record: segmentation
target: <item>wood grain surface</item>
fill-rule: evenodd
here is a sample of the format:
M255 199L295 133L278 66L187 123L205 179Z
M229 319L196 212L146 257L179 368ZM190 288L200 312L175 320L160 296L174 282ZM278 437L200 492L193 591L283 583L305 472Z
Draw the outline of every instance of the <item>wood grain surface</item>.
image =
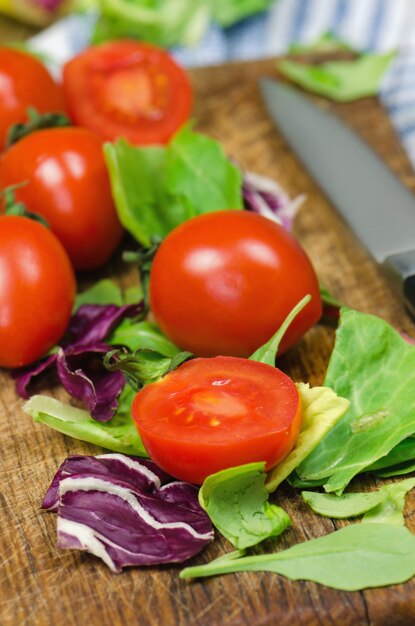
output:
M97 559L89 555L56 549L56 516L39 510L42 497L59 464L70 454L103 452L96 447L73 440L33 422L22 410L22 402L15 394L9 374L3 371L0 375L0 516L0 626L41 626L51 624L58 626L115 626L138 624L142 626L240 626L301 626L409 626L415 623L415 581L387 588L348 593L333 590L313 583L293 582L272 573L245 573L191 582L178 580L179 565L130 570L115 576ZM305 192L308 196L296 220L295 232L310 255L322 281L337 297L350 306L382 316L399 329L414 335L414 327L377 268L301 166L270 122L260 99L257 84L258 77L276 74L274 61L266 61L195 70L192 74L196 97L194 114L199 128L220 140L228 152L245 168L274 177L294 196ZM352 104L335 107L340 115L360 132L411 189L415 189L415 177L383 110L375 99L366 99ZM322 383L333 342L334 330L316 326L299 345L279 361L279 365L297 380L309 380L313 385ZM330 532L343 524L313 514L294 489L284 484L272 498L291 515L294 524L281 538L267 543L267 551L276 550ZM135 282L137 276L116 260L109 268L88 280L110 274L125 283ZM191 563L207 562L232 548L226 541L218 539ZM415 500L412 496L407 499L406 514L408 526L415 532ZM49 379L46 391L59 398L66 399L61 389ZM354 482L355 489L370 489L376 486L372 478Z

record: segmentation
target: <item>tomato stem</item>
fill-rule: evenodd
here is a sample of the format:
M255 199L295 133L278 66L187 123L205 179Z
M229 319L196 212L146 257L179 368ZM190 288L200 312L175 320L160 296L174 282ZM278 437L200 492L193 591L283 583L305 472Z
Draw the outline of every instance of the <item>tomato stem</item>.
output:
M59 112L55 112L40 114L35 108L29 107L27 110L27 114L28 118L26 122L15 124L9 128L6 138L6 148L10 148L14 144L33 132L44 129L70 126L72 121L64 114Z

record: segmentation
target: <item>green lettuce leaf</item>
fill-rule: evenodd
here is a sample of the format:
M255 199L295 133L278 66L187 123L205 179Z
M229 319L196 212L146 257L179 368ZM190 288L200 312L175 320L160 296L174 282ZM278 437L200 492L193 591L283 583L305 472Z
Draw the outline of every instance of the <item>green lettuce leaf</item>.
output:
M396 524L353 524L319 538L310 540L274 554L242 556L240 552L230 554L208 564L186 568L180 574L180 578L194 578L245 571L267 571L281 574L293 580L309 580L340 590L353 591L402 583L408 580L415 575L415 536L405 527Z
M219 143L209 137L192 131L188 125L177 133L166 147L138 147L132 146L122 139L113 144L108 143L103 147L110 175L112 189L119 217L122 224L143 246L149 247L153 241L162 239L178 225L190 218L203 213L226 209L241 209L243 205L241 191L241 174L238 168L229 161Z
M88 442L116 452L144 457L148 456L131 416L131 406L135 393L127 384L119 398L119 406L113 418L107 422L99 422L93 419L87 411L75 407L48 396L36 395L31 397L25 404L23 408L35 421L46 425L68 436Z
M386 455L368 467L365 471L376 472L408 462L415 462L415 437L408 437L396 446Z
M380 318L343 308L334 348L326 375L325 386L332 388L338 395L350 400L350 407L346 413L311 453L296 469L300 478L307 480L318 480L325 477L325 491L341 493L352 478L388 454L405 439L415 433L415 396L413 392L415 381L415 346L407 342L386 322Z
M303 413L303 422L301 431L293 449L284 460L269 472L266 485L269 492L274 491L312 451L322 439L346 412L350 401L336 395L331 389L324 387L310 388L308 384L300 383L297 385L300 395Z
M199 500L202 507L207 513L215 526L235 547L242 549L255 545L267 538L281 534L290 523L290 518L281 508L268 502L268 492L264 485L266 477L264 470L266 463L253 463L224 470L206 478L199 492Z
M404 475L415 471L415 459L414 461L410 461L389 467L386 469L376 471L375 474L380 477L386 478Z
M278 68L281 73L302 87L314 93L319 94L336 101L344 102L351 101L364 97L376 95L379 90L379 84L385 72L395 55L395 52L384 54L365 54L353 61L330 61L315 65L308 65L290 60L283 60L278 63Z

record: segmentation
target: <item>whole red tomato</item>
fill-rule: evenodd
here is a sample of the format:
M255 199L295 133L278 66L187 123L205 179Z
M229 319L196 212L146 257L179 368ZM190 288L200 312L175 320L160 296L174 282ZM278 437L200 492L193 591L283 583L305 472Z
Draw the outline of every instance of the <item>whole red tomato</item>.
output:
M133 418L147 450L153 460L163 469L176 478L199 484L209 475L224 469L252 462L265 462L267 471L282 460L292 449L301 427L302 411L298 391L293 381L278 369L252 360L229 357L216 357L188 361L156 383L147 385L136 395L132 409Z
M65 110L63 95L60 88L54 81L47 70L39 60L32 56L11 48L0 46L0 150L4 148L7 131L14 124L26 121L27 117L27 111L29 107L35 108L39 113L52 112L60 112Z
M185 72L166 51L151 44L129 40L120 40L90 47L69 61L63 68L63 87L70 114L75 122L98 133L105 139L110 141L120 137L125 137L132 143L140 145L166 143L175 131L188 119L191 110L192 98L190 83Z
M285 230L277 224L261 216L244 211L232 210L205 214L187 221L171 232L162 243L155 256L150 275L150 305L156 320L165 334L179 346L200 356L229 355L247 357L273 335L296 304L308 293L312 296L310 303L303 309L288 329L281 343L279 355L290 347L320 318L322 306L318 281L310 260L298 242Z
M0 221L0 367L17 367L27 365L42 357L50 348L58 342L67 327L74 301L76 286L73 270L67 255L57 238L43 225L25 217L9 216L1 216Z
M23 182L28 183L15 190L16 200L22 201L30 212L43 216L66 250L76 269L96 269L107 261L119 243L122 235L122 227L118 219L112 198L109 179L102 151L102 142L96 134L86 129L70 127L50 129L35 132L22 139L5 152L0 159L0 189Z

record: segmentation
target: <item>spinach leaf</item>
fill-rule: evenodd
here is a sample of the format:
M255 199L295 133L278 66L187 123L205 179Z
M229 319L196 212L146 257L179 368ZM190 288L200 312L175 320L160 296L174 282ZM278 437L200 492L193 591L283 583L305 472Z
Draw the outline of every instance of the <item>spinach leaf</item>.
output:
M266 485L268 491L274 491L283 480L287 478L296 467L306 458L319 442L344 414L348 409L349 401L336 395L331 389L324 387L310 388L308 384L301 383L297 385L300 396L303 413L303 421L302 428L293 450L273 469L269 473Z
M386 455L403 440L415 433L415 396L413 392L415 381L415 346L408 343L384 320L352 310L343 309L334 347L324 384L331 388L340 396L350 400L350 406L347 412L326 435L312 452L296 469L300 478L307 480L326 479L324 490L341 493L352 478Z
M241 187L242 175L238 168L230 162L219 143L209 137L192 131L189 126L185 126L177 133L166 147L138 147L132 146L122 139L113 144L108 143L103 147L110 175L112 189L119 217L122 224L143 246L149 247L154 240L163 238L178 225L190 218L203 213L226 209L239 209L243 207Z
M105 342L113 346L121 345L127 347L130 351L135 351L139 349L146 349L155 351L167 357L172 357L179 353L180 349L169 340L154 323L146 321L135 321L130 318L125 318L114 330Z
M309 65L289 60L283 60L278 63L278 70L291 80L309 91L325 96L336 101L346 102L377 94L379 89L379 83L395 54L394 52L385 54L365 54L353 61L330 61L314 65Z
M290 523L290 518L281 508L268 502L268 492L264 485L266 477L264 470L266 463L252 463L221 471L206 478L199 492L199 501L202 507L207 513L215 526L235 547L242 549L255 545L267 538L281 534Z
M123 303L123 299L121 291L118 285L110 279L102 279L94 284L86 290L76 295L73 313L75 312L82 306L87 304L106 305L114 304L121 307Z
M415 575L415 537L406 527L390 524L374 524L353 524L319 538L310 540L274 554L243 556L239 553L231 553L227 559L223 557L208 564L186 568L180 574L180 578L194 578L245 571L267 571L281 574L293 580L309 580L340 590L352 591L401 583L406 581Z
M376 507L386 499L386 493L381 490L374 492L344 494L340 496L315 492L304 491L300 494L304 500L311 508L317 514L337 519L343 519L358 516Z
M102 279L93 284L92 286L82 292L77 294L76 297L73 312L74 314L82 305L109 305L113 304L119 306L136 303L140 301L142 297L141 289L137 286L128 287L123 292L119 285L110 279Z
M304 307L311 301L311 295L307 294L292 310L288 315L280 327L268 342L259 347L248 359L253 360L270 365L274 367L279 345L285 333L291 324Z
M375 507L366 512L363 518L363 522L392 524L405 525L404 513L405 497L408 491L415 487L415 478L411 478L402 481L382 486L380 492L384 494L384 499Z
M119 398L119 406L113 418L107 422L100 422L93 419L86 411L61 402L54 398L48 396L34 395L24 406L24 411L36 421L46 425L68 436L101 446L120 453L146 457L148 456L131 416L131 406L135 393L131 387L126 385Z

